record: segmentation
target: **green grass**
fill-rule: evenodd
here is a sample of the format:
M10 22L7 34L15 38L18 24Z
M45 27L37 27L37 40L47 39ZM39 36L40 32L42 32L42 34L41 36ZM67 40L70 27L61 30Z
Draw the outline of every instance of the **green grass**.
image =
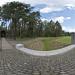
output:
M67 37L51 37L43 39L42 41L44 45L43 48L43 50L51 50L61 48L66 46L70 44L71 44L71 37L69 36L65 36Z
M37 38L33 39L35 38L30 38L18 39L20 41L24 43L25 47L30 48L36 50L40 50L47 51L61 48L67 46L71 44L71 37L69 36L64 36L62 37L45 37Z

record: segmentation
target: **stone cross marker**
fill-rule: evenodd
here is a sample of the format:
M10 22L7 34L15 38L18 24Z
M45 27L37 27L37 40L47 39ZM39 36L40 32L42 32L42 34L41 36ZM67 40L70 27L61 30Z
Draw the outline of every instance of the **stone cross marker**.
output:
M71 33L71 43L74 44L75 44L75 33L73 33L75 32Z

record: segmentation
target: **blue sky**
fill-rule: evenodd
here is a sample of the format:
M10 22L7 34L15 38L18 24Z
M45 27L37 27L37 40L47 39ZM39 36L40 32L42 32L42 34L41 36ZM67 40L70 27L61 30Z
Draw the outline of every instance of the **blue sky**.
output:
M63 30L71 32L75 32L75 0L15 0L16 1L23 2L23 3L32 4L30 5L36 8L33 10L38 11L36 10L40 11L41 15L42 22L43 21L45 20L50 21L52 19L54 22L59 21L61 23ZM1 0L3 1L0 0L0 4L1 6L7 2L9 2L9 0ZM10 2L13 1L15 1L13 0L10 0Z

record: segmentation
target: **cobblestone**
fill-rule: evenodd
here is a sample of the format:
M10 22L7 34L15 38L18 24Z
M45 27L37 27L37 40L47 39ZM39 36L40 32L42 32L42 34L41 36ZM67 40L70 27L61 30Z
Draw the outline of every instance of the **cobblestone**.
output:
M68 52L61 55L57 55L48 57L41 57L29 55L22 52L18 50L17 51L14 47L14 49L4 49L1 51L0 52L0 75L75 75L75 49L72 50Z

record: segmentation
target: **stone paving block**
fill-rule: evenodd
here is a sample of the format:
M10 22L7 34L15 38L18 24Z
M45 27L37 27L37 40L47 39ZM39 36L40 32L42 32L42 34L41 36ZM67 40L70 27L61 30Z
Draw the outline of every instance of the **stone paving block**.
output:
M0 75L75 75L75 49L72 50L68 52L61 55L52 56L48 57L40 57L29 55L15 49L3 49L0 53ZM9 42L11 43L10 40Z

